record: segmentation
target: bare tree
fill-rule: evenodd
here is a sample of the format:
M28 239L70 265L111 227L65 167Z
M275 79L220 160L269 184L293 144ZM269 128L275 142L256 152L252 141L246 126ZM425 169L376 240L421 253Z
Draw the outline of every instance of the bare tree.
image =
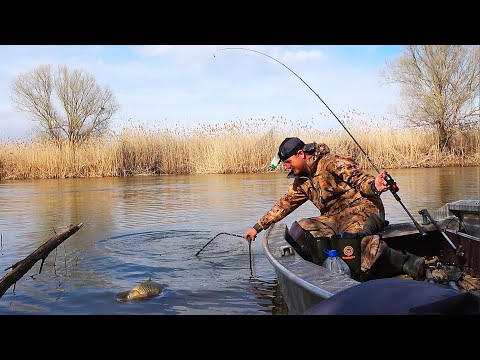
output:
M111 90L107 87L103 88L99 86L93 76L81 70L70 70L65 66L60 66L54 71L51 65L41 65L32 71L19 75L12 83L12 99L18 110L29 113L38 126L40 133L59 143L66 140L71 144L80 144L88 138L105 133L108 129L113 116L119 107Z
M439 149L449 149L451 145L451 137L455 130L461 130L473 124L478 125L480 108L480 46L452 45L419 45L417 46L406 46L402 55L396 60L389 62L383 70L381 76L388 83L394 82L399 83L404 107L399 114L408 124L419 127L429 127L434 129L438 132L439 142Z

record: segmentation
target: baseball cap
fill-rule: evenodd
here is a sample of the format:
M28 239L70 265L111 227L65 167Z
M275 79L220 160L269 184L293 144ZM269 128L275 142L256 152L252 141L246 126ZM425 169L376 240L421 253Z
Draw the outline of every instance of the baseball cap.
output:
M290 157L297 154L298 151L302 149L306 145L303 141L296 137L288 137L283 140L279 147L278 156L280 160L280 161L284 161Z
M297 154L298 150L303 149L305 145L303 141L298 138L294 137L290 137L284 139L280 145L278 153L272 160L269 166L271 169L275 170L280 162L285 160L292 156Z

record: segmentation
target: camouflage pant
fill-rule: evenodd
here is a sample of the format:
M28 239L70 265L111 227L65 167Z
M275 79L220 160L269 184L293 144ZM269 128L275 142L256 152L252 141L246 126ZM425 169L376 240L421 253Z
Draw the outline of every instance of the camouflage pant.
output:
M340 213L330 216L323 215L317 217L301 219L297 222L304 230L308 231L315 237L330 237L333 235L341 235L344 233L357 234L362 237L361 244L361 267L362 271L368 270L383 252L387 246L380 238L379 236L374 234L382 230L385 225L384 214L379 212L377 207L367 201L359 201L356 206L346 208Z

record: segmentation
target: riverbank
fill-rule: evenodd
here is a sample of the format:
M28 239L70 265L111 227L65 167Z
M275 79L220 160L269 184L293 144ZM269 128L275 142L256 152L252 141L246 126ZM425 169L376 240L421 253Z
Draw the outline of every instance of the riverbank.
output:
M0 145L0 180L17 179L105 177L172 174L195 174L256 173L267 172L271 158L275 155L282 140L288 136L298 136L306 142L325 142L333 152L357 158L362 168L371 169L371 164L345 130L321 131L305 126L281 129L277 126L266 128L261 119L246 122L236 121L214 126L199 126L193 130L184 128L166 129L149 129L138 126L95 139L76 147L66 145L58 146L52 142L36 140L28 141L15 140ZM378 168L391 169L425 167L459 167L480 165L480 126L467 132L452 134L453 149L441 152L437 145L438 138L434 131L407 129L395 129L356 123L347 128Z

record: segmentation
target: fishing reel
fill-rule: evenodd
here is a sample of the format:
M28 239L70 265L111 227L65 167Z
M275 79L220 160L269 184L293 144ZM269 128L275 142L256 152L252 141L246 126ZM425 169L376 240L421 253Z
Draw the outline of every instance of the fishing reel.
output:
M386 179L388 189L393 193L395 193L399 191L399 189L396 183L392 177L390 175L386 174L385 177L385 181Z

